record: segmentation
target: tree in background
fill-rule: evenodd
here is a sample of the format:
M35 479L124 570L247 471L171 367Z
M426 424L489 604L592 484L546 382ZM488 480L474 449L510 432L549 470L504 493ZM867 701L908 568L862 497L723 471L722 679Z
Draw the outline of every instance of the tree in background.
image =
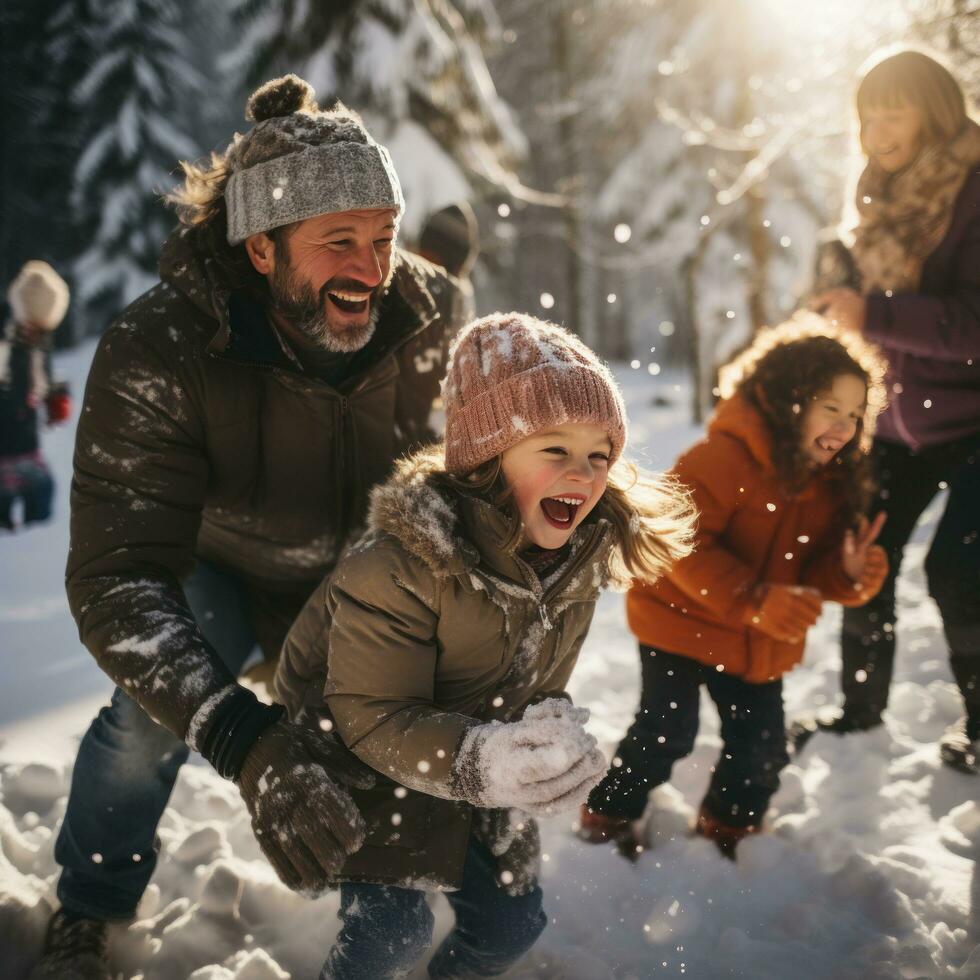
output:
M603 0L553 0L545 4L529 4L519 0L496 0L503 27L502 43L490 55L490 67L501 94L512 106L531 145L522 170L525 181L556 196L543 203L540 199L503 202L492 222L505 267L491 306L511 306L527 309L561 322L606 356L626 355L625 335L604 319L606 296L603 267L591 259L598 248L590 203L602 174L609 169L608 130L595 103L587 97L606 43L620 31L624 5Z
M802 92L798 55L772 27L772 14L763 0L712 0L694 5L675 0L654 5L631 4L635 19L606 49L604 68L594 82L595 97L607 104L611 127L621 133L611 167L596 194L596 222L629 228L632 252L604 260L624 273L623 292L634 294L632 308L650 310L648 322L637 326L641 336L662 345L678 325L692 372L696 415L709 405L716 367L748 340L756 329L789 313L800 292L818 229L825 219L815 192L823 152L815 153L814 142L822 138L819 94ZM629 276L635 269L653 270L660 297L650 293L651 277Z
M160 248L174 222L159 198L172 182L177 160L199 155L191 136L196 109L205 99L203 80L185 55L185 12L175 0L93 0L84 41L98 56L72 89L74 109L82 118L87 141L74 166L71 201L76 221L90 232L87 246L75 262L76 297L88 324L101 330L117 312L154 282Z
M86 69L91 54L79 40L84 36L89 15L89 3L56 0L0 4L0 105L4 122L0 203L0 284L4 289L27 259L48 260L73 286L72 262L85 241L74 220L70 204L71 184L70 171L84 139L78 113L70 103L71 88ZM73 308L57 335L59 341L71 340L78 327Z
M850 161L852 100L858 67L875 48L891 42L925 40L947 52L969 86L980 65L975 56L980 17L967 0L904 0L855 6L855 0L828 0L810 10L781 0L627 0L563 0L531 7L516 0L497 0L502 20L513 41L492 64L501 91L514 102L531 143L528 165L555 173L576 212L575 220L537 213L512 220L515 252L534 268L521 299L533 308L541 301L610 357L642 356L633 362L658 374L663 360L684 360L693 374L696 418L710 406L716 369L762 325L788 315L808 287L819 229L838 223ZM565 17L571 84L549 82L562 67L543 39L556 36L547 18ZM574 275L561 273L570 260L579 265Z

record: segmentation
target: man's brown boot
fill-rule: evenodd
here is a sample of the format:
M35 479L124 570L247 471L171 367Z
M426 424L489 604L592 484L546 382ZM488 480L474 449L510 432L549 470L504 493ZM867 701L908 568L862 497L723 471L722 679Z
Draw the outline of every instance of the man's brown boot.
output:
M107 955L107 925L105 921L82 917L60 908L52 917L49 923L41 956L30 975L29 980L111 980Z

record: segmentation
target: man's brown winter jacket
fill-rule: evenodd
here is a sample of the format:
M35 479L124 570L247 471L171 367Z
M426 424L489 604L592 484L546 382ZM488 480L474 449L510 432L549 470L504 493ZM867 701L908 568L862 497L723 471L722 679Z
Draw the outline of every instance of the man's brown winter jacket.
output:
M348 376L334 388L294 367L257 306L258 317L229 315L229 296L213 283L206 265L179 232L168 242L161 260L161 282L125 310L101 340L91 368L76 441L67 583L70 605L82 639L107 674L156 719L182 739L199 707L234 680L203 639L179 587L198 556L228 569L254 589L253 622L267 655L274 654L291 618L334 563L351 531L363 522L369 488L386 477L396 456L434 437L428 425L450 339L460 324L459 293L445 274L411 255L398 255L373 339L354 359Z
M292 717L309 724L332 722L351 751L387 777L372 790L352 793L369 826L367 842L345 864L341 878L431 888L458 888L471 827L472 807L452 800L451 771L461 738L474 723L520 719L526 705L550 696L562 696L590 623L596 599L604 583L614 532L599 508L572 534L570 555L543 581L505 545L515 529L501 511L486 502L436 488L431 478L442 462L437 449L401 462L390 482L373 491L368 532L311 597L288 636L276 675L276 693Z

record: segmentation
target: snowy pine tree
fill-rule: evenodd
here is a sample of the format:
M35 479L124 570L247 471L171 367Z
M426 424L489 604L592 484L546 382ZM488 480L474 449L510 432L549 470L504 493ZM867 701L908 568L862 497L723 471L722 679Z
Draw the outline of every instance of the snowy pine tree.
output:
M70 280L70 267L81 241L71 215L69 174L80 145L78 117L70 105L70 91L87 66L84 38L88 4L74 0L38 0L0 5L0 102L5 123L0 170L3 215L0 225L0 283L7 283L27 259L43 259L55 265L63 276ZM73 325L69 323L57 333L60 340L68 339Z
M107 320L154 281L159 249L174 221L159 199L172 180L171 174L179 159L196 157L197 151L187 133L200 99L201 78L185 57L181 6L173 0L93 0L91 26L86 42L100 55L74 89L75 111L83 114L87 142L75 165L72 198L76 218L89 232L88 246L75 265L77 296L85 311L89 332L103 328Z

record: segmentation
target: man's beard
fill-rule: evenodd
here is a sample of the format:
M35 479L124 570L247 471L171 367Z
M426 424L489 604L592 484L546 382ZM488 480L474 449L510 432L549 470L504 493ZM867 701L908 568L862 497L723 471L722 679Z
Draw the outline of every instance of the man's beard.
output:
M284 262L274 268L270 281L271 309L288 322L319 349L335 353L354 353L364 348L374 335L378 316L378 305L386 283L381 283L370 292L368 321L363 326L346 326L336 329L331 326L327 313L327 304L331 302L327 296L328 291L363 291L364 285L353 280L332 279L327 281L317 293L309 283L297 283Z

